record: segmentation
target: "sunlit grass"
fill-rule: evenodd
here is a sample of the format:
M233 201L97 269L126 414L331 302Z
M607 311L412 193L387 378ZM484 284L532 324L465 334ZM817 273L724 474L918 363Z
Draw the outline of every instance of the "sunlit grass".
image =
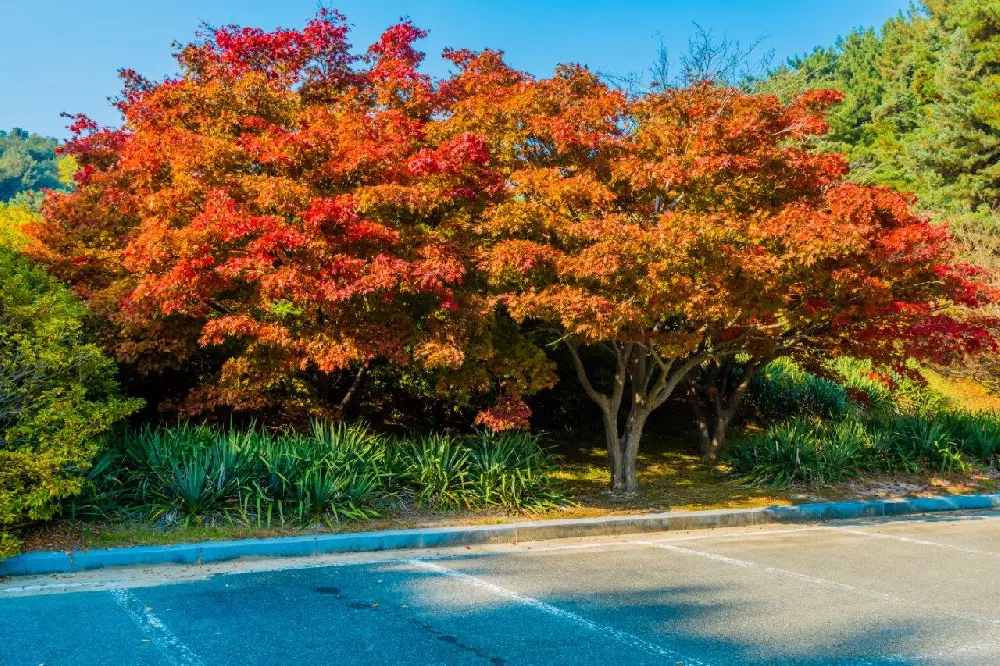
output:
M1000 397L990 391L976 380L962 378L946 377L933 370L925 369L923 374L927 381L929 388L943 395L952 407L975 412L1000 411Z

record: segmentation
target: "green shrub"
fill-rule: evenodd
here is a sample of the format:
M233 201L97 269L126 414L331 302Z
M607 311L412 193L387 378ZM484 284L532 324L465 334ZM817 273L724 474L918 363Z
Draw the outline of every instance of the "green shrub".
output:
M373 433L365 426L314 422L312 439L297 440L312 448L299 453L305 465L297 486L300 498L308 497L312 507L320 513L326 510L336 517L355 519L378 516L376 507L392 494L394 476L388 465L387 440ZM326 497L325 504L319 500Z
M825 483L836 482L850 477L859 476L863 470L867 468L873 448L871 433L866 429L865 424L856 419L850 418L823 425L825 426L819 431L819 457L821 465L820 479Z
M172 427L146 427L130 432L98 459L91 473L91 490L66 508L73 517L92 517L117 513L125 517L165 524L199 522L236 521L261 525L292 521L303 523L370 518L411 498L420 506L442 509L496 507L512 510L542 509L565 503L550 487L551 462L536 436L523 433L484 433L471 438L435 433L395 440L371 432L366 426L315 422L309 433L271 432L253 427L243 430L182 423Z
M944 472L955 471L964 471L965 467L959 446L954 440L945 420L936 414L927 416L905 414L894 417L882 418L874 420L875 426L886 433L892 442L895 456L898 461L904 464L908 471L924 467Z
M552 508L563 503L561 496L551 490L549 476L553 469L551 458L541 445L539 435L522 432L505 432L497 433L486 431L478 436L472 444L469 457L472 477L472 490L479 503L485 506L499 506L514 509L531 509Z
M811 417L795 417L738 440L732 448L729 461L734 473L754 482L782 487L794 483L830 483L869 472L914 473L922 471L965 472L970 465L995 466L1000 450L1000 414L960 411L927 411L916 414L904 414L888 410L857 414L833 421L824 421Z
M75 516L118 511L165 523L229 519L236 515L249 522L271 521L277 512L280 521L296 516L299 520L328 516L334 519L372 517L376 501L387 494L386 442L363 427L315 422L311 434L275 433L253 427L242 430L181 423L173 427L145 427L127 434L94 484L95 492L71 508Z
M951 434L956 444L966 455L987 465L994 465L1000 452L1000 415L989 412L976 413L963 410L945 412L942 416L945 426Z
M82 491L85 473L113 425L137 409L139 402L120 397L115 380L115 365L93 344L87 342L83 325L84 309L57 281L6 247L0 246L0 379L0 546L6 555L15 550L15 537L2 531L7 527L50 518L58 509L62 500Z
M762 432L753 433L735 442L730 451L730 463L735 473L755 482L779 486L795 483L828 483L874 471L912 473L923 471L963 472L971 465L994 466L1000 453L1000 415L950 409L944 397L913 378L891 371L888 382L876 375L869 362L839 357L828 364L837 382L814 377L786 358L770 364L753 383L750 395L761 417L778 421ZM852 404L847 398L848 390L861 393L864 399Z
M824 481L818 453L820 444L817 434L817 424L808 418L796 417L762 432L739 440L731 449L729 463L735 473L754 483L778 486L784 486L798 482Z
M444 509L464 507L500 507L513 510L539 510L564 504L563 498L551 489L550 475L553 470L551 459L542 446L537 435L520 432L497 433L486 431L471 439L438 434L415 437L399 445L399 462L403 483L415 493L419 504Z
M867 424L854 416L829 423L810 417L796 417L738 441L733 447L730 458L730 465L735 473L756 483L781 487L796 483L827 484L858 476L873 467L881 441L868 429Z
M943 396L910 377L905 376L893 371L888 372L891 384L875 377L871 362L847 357L838 357L829 364L840 385L848 389L853 389L867 396L869 404L876 411L931 413L939 412L947 407Z
M779 359L769 364L760 374L755 377L750 387L749 400L756 408L760 415L767 419L784 418L795 415L810 415L827 418L837 418L846 414L849 407L847 393L843 387L828 379L817 377L803 370L790 359Z
M411 441L400 445L399 462L403 481L416 491L417 499L421 505L448 508L471 507L473 503L469 492L470 480L469 449L461 445L458 439L449 435L437 433L415 437Z

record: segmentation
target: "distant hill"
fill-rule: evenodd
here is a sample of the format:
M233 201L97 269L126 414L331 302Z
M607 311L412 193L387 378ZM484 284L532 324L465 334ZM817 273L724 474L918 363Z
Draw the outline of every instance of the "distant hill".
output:
M76 168L71 157L57 157L55 151L60 142L56 139L28 132L18 127L8 131L0 130L0 202L10 202L21 203L36 208L41 198L41 190L46 189L66 190L72 188L72 175Z

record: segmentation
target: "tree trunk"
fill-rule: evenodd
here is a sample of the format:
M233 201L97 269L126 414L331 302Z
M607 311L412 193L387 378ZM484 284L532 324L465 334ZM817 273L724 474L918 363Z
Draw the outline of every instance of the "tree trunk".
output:
M346 393L336 402L334 395L334 377L329 373L316 369L310 370L305 376L314 386L318 400L325 405L329 406L328 412L333 420L340 420L343 416L344 410L356 395L368 368L368 362L363 362L359 366Z
M713 359L702 371L700 378L689 377L687 398L698 428L702 458L706 463L714 463L725 448L728 428L740 408L747 389L756 373L770 361L771 357L754 357L744 366L740 375L735 377L733 371L733 363L730 358L723 361Z
M733 415L729 414L721 414L710 420L704 417L695 416L698 421L701 444L701 452L703 460L708 463L713 463L717 461L719 455L725 448L728 427Z
M621 439L618 433L617 412L613 414L605 414L604 422L604 426L609 465L611 473L611 488L612 492L620 492L620 480L624 475L624 471L625 457L621 443Z
M626 423L625 428L620 440L624 462L621 474L613 488L614 492L625 494L638 494L639 488L637 477L637 459L644 426L649 414L644 409L633 410Z
M345 409L357 392L361 384L368 367L368 363L364 362L360 366L348 390L340 401L337 407L338 418L342 418Z
M649 415L664 402L692 369L708 357L693 355L683 360L671 359L664 361L653 349L638 343L613 343L605 347L615 355L616 366L612 389L606 394L595 389L590 381L576 348L566 341L578 378L586 393L601 408L611 475L611 493L631 496L639 491L637 476L637 460L642 433ZM619 415L623 401L626 382L631 379L631 407L623 429L619 432Z

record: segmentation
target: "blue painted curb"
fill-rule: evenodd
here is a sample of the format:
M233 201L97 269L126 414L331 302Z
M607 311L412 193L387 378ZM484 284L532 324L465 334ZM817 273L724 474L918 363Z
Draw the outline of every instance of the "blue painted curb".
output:
M897 516L907 514L1000 508L1000 495L963 495L941 497L819 503L763 508L673 512L581 519L548 520L480 526L432 528L221 541L161 546L147 546L64 552L29 552L0 561L0 576L70 573L97 568L169 564L200 564L255 557L298 557L347 552L359 552L542 540L548 539L785 523Z

